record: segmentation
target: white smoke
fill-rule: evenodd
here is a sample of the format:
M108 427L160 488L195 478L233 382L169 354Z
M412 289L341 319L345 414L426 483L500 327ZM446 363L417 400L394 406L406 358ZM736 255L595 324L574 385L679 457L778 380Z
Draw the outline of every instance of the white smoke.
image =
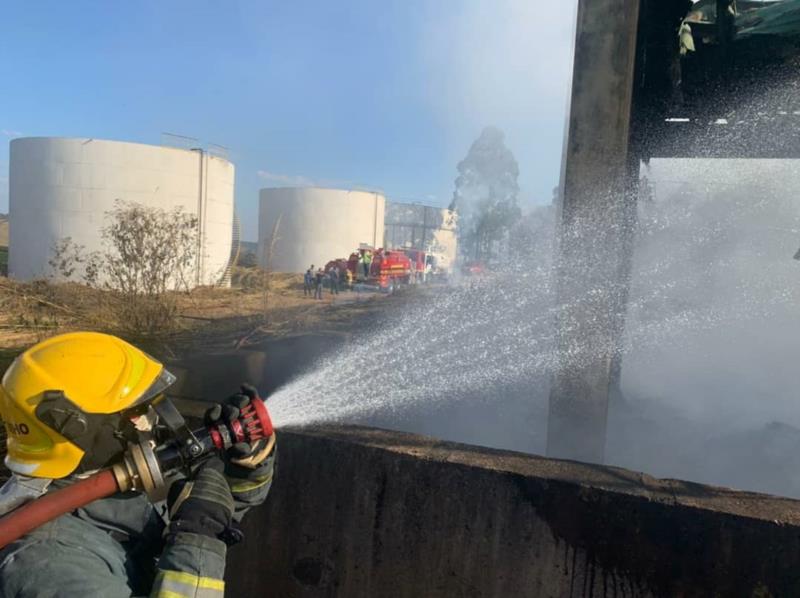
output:
M428 68L429 96L443 134L448 142L448 153L454 167L485 125L495 125L506 133L507 144L522 166L520 183L523 199L531 199L538 203L548 203L560 172L561 147L571 79L576 0L556 3L539 0L475 0L459 3L456 11L451 3L444 3L446 14L432 21L420 49Z

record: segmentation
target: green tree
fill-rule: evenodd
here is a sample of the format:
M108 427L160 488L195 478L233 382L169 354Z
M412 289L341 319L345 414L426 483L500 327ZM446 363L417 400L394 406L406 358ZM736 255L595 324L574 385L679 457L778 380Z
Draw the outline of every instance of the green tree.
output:
M463 253L476 260L493 258L500 244L507 241L509 231L521 214L517 201L519 192L519 168L514 155L505 144L503 131L490 126L485 128L471 146L467 155L457 166L458 176L455 181L455 188L450 208L459 212L459 236Z

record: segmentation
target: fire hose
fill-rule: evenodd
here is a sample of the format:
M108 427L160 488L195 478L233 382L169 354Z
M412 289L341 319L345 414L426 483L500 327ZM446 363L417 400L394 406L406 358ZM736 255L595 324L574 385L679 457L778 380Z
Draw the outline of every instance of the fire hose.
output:
M165 486L165 479L195 462L241 442L254 443L266 437L274 443L272 422L262 399L255 398L239 412L239 417L227 422L219 422L191 431L173 404L166 399L154 404L154 409L172 432L170 440L157 447L151 442L131 444L119 462L86 478L54 491L28 503L0 519L0 549L46 523L95 501L120 492L141 491L155 497Z

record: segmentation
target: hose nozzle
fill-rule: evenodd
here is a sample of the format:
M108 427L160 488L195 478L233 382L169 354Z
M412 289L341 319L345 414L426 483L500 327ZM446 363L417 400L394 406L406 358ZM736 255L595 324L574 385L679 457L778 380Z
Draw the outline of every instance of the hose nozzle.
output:
M242 407L237 418L226 423L222 422L214 424L208 427L207 431L215 448L219 450L226 450L235 444L245 442L252 444L273 434L273 426L269 414L263 401L260 397L255 397L246 405Z
M171 404L161 403L158 412L175 435L172 441L157 447L150 442L132 443L121 461L111 467L121 492L132 490L145 492L154 500L161 498L165 484L165 478L170 474L215 451L224 451L241 442L253 444L272 435L274 430L269 414L262 399L257 396L240 409L237 417L228 421L220 421L190 432L184 420Z

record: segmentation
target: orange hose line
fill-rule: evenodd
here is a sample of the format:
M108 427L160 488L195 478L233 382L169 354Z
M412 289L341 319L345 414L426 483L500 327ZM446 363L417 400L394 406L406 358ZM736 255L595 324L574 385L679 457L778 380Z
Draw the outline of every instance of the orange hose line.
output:
M103 470L73 484L49 493L18 508L0 519L0 549L40 526L60 516L73 511L93 501L116 493L118 488L115 476L111 470Z

